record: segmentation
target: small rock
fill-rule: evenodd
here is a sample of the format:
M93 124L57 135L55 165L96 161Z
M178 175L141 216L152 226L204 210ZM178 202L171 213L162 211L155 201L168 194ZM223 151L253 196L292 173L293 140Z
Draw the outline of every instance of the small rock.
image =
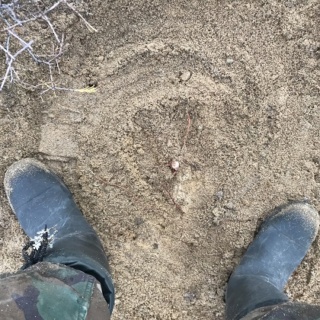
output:
M144 155L145 153L143 149L142 148L138 148L140 149L137 149L137 153L140 155Z
M146 45L147 49L153 52L157 52L161 51L165 48L165 44L161 42L153 42Z
M115 301L115 305L120 305L121 304L121 300L117 299Z
M230 57L229 56L226 60L226 62L229 66L230 65L235 61Z
M139 226L143 224L144 222L143 218L139 217L136 217L134 220L135 225Z
M191 77L192 75L193 74L189 71L185 71L181 73L180 76L180 80L184 82L188 81Z
M216 194L217 200L221 201L223 199L224 193L222 190L218 191Z
M179 314L178 313L174 313L171 315L171 319L175 320L179 318Z
M171 165L172 170L177 171L179 169L180 165L178 161L174 160L172 160Z
M214 226L219 226L221 222L221 219L220 221L218 217L214 217L212 221L212 222Z
M220 215L219 209L216 207L214 209L213 207L212 214L214 217L219 217Z
M232 202L228 202L225 206L226 209L231 210L235 210L236 209L234 204Z
M184 298L186 301L191 303L192 302L197 299L196 293L192 292L186 292L183 297L184 297Z
M233 257L233 253L231 252L226 252L223 254L223 258L225 259L229 259Z

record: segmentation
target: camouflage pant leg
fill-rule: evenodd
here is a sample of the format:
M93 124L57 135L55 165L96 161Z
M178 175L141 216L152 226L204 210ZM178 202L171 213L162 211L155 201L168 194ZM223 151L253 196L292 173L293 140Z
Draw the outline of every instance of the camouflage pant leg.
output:
M95 278L81 271L62 265L54 264L46 262L42 262L34 265L28 269L9 275L2 275L0 279L0 319L4 319L8 320L13 319L18 320L22 319L31 320L89 320L110 320L110 317L107 303L103 297L100 285Z
M311 305L303 303L297 303L290 302L278 305L260 308L253 311L240 320L320 320L320 306L315 305Z

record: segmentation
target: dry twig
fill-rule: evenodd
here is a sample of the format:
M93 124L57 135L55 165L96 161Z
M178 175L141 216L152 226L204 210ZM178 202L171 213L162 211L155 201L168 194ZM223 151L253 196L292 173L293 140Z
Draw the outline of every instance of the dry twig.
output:
M185 213L182 208L176 201L174 198L167 189L163 188L162 187L163 192L167 195L172 202L173 204L180 213L185 214Z
M11 0L4 3L0 0L0 53L3 52L5 59L5 70L2 76L0 74L0 93L7 83L19 82L31 89L44 88L43 93L49 90L62 90L84 92L90 92L85 89L72 89L59 87L54 84L52 70L56 67L59 71L59 60L63 53L64 43L64 33L59 31L54 25L51 15L58 7L64 6L80 17L90 32L97 32L97 30L92 26L86 20L70 2L66 0L59 0L47 8L43 9L39 7L39 2L35 0L28 1L20 0ZM33 62L47 66L50 79L48 83L42 83L35 85L30 85L26 83L21 79L17 70L18 63L21 63L26 57L30 57ZM39 46L35 39L30 39L31 35L30 26L34 23L43 21L47 24L50 38L53 45L53 50L52 54L40 52ZM38 41L42 45L41 41L42 37ZM24 54L23 58L20 57Z
M187 110L187 120L188 122L186 132L184 139L183 144L181 149L183 150L186 146L187 139L190 131L191 123L191 118L189 113Z

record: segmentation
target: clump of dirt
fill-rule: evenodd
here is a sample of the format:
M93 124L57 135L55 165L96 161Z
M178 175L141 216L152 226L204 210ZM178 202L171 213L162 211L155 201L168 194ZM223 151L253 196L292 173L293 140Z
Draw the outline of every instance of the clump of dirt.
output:
M109 254L117 291L113 319L224 319L224 291L227 279L253 237L257 226L270 209L289 200L309 199L319 211L320 180L319 133L320 128L319 87L319 6L316 1L244 1L240 2L230 1L102 1L90 1L88 20L99 32L90 34L78 26L72 26L67 34L68 48L60 63L61 72L54 80L70 88L96 87L96 93L54 92L40 96L15 87L9 89L0 96L0 145L1 149L0 178L15 159L34 156L58 172L73 192L84 214L98 232ZM294 300L319 304L319 237L310 252L290 281L287 291ZM21 263L20 252L23 242L23 234L11 212L1 187L0 223L2 271L15 270ZM181 164L176 172L169 167L173 159Z

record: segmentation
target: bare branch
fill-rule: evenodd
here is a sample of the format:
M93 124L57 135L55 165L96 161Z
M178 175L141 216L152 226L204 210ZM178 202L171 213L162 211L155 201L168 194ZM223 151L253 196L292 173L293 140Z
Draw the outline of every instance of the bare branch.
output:
M60 40L54 28L49 19L46 15L42 15L44 16L42 17L47 23L52 31L53 35L54 34L56 40L60 45Z
M98 30L96 29L86 21L86 20L77 10L73 8L74 7L65 0L62 0L66 5L80 17L87 27L89 31L94 32L98 32Z
M4 40L0 45L0 52L3 52L5 59L5 70L3 75L0 79L0 93L6 82L10 83L20 81L17 70L19 61L19 57L22 52L26 52L33 62L47 66L49 77L49 84L43 82L38 85L30 85L31 89L42 88L46 88L42 93L51 90L63 90L81 92L92 92L92 89L85 88L79 89L70 89L56 86L54 82L54 68L60 73L59 60L64 52L64 46L65 34L54 25L51 13L60 6L66 6L76 15L77 15L86 26L90 32L98 32L91 24L90 25L76 8L67 0L57 0L48 9L41 9L36 1L12 0L5 4L0 0L0 21L5 27L0 32L4 34ZM51 54L39 52L39 48L44 46L41 42L39 46L34 45L37 39L30 39L31 32L30 27L36 21L41 21L45 21L48 27L51 44L47 44L47 47L51 45L53 49ZM21 81L21 84L27 86L27 83Z

